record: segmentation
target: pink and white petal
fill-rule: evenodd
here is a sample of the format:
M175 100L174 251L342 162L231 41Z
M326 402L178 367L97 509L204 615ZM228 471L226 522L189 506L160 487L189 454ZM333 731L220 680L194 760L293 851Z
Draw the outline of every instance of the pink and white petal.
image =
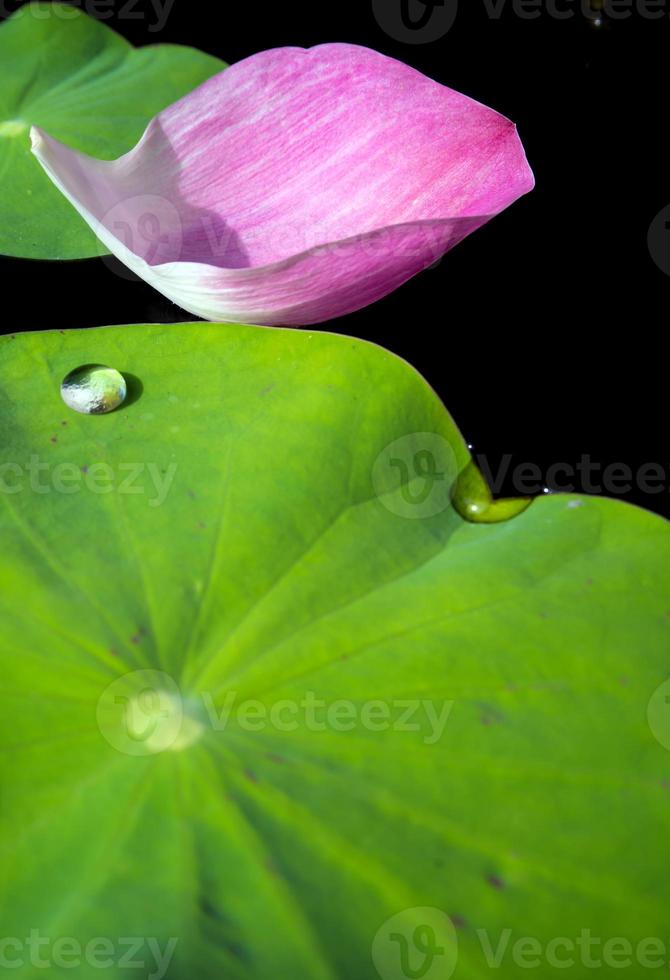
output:
M96 161L34 131L34 152L46 170L110 250L137 273L186 310L210 319L251 320L258 323L312 323L348 312L381 297L436 260L461 239L533 187L533 179L514 125L499 114L429 79L404 64L364 48L336 43L308 50L289 48L261 53L219 74L153 120L139 144L117 162Z
M160 291L186 309L206 319L253 323L272 326L283 325L303 326L322 322L351 313L384 297L431 264L483 222L481 218L461 218L394 226L357 237L312 249L278 263L254 269L225 269L188 263L174 263L150 269L146 278Z

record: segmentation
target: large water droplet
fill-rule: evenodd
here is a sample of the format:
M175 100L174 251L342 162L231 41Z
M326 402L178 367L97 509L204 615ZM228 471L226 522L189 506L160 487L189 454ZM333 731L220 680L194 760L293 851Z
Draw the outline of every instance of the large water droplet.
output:
M82 414L103 414L108 413L119 407L126 398L127 388L123 375L115 369L100 364L87 364L74 369L64 379L61 385L61 396L68 407Z

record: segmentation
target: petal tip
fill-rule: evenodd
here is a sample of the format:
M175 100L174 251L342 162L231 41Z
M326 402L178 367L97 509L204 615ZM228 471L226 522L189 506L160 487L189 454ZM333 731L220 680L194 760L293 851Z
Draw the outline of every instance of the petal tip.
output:
M33 125L30 129L31 151L37 155L45 144L44 133L39 127Z
M518 126L510 121L512 136L515 147L514 155L516 162L519 197L532 192L536 185L536 180L534 172L530 164L525 146L520 135Z

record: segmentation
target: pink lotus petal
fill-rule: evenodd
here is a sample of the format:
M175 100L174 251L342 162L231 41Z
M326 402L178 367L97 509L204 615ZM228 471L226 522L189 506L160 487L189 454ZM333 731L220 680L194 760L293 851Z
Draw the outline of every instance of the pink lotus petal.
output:
M33 129L33 151L50 177L73 204L109 250L137 274L184 309L210 320L299 325L324 321L373 303L437 260L454 245L533 187L533 179L514 125L496 112L431 80L406 65L365 48L332 43L311 49L285 48L260 53L220 73L155 118L136 147L115 162L99 161L69 148L37 129Z

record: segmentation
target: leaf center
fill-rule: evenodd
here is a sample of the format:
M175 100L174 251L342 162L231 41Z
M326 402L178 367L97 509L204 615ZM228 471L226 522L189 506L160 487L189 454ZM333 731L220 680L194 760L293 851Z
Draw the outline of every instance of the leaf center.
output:
M184 712L181 698L173 693L164 691L144 691L128 701L125 716L126 735L134 741L141 744L143 751L139 754L155 754L167 751L181 751L189 747L199 740L204 730L203 724L197 719Z
M0 137L5 137L9 138L19 136L27 132L29 128L29 124L19 119L15 120L13 119L0 122Z

